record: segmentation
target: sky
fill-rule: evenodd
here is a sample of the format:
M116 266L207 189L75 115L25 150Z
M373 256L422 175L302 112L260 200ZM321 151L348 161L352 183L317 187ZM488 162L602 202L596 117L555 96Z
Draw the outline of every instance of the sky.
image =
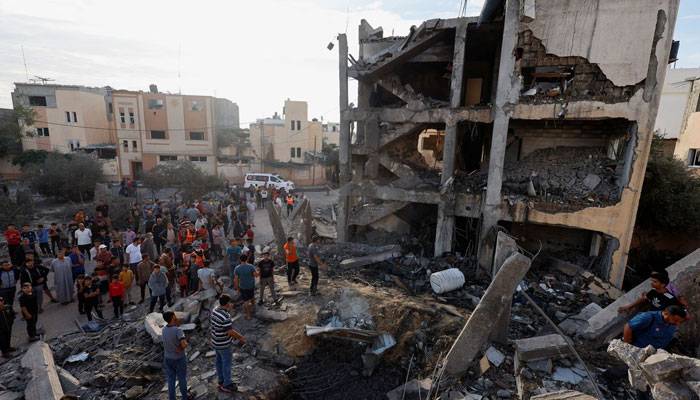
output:
M111 87L118 89L148 91L148 84L155 83L161 92L206 95L228 98L239 105L241 126L277 112L281 115L284 99L308 101L310 117L338 122L338 46L331 51L326 48L329 42L337 43L337 33L347 33L350 53L357 56L357 27L363 17L374 27L383 26L385 36L406 34L411 26L432 18L453 18L459 15L461 0L406 0L374 1L368 0L224 1L200 0L196 1L124 0L112 3L88 0L3 0L0 4L0 108L10 108L13 84L38 76L54 79L53 83ZM674 38L681 40L678 67L700 67L700 0L682 0ZM467 0L466 15L478 15L484 0ZM350 102L356 102L356 86L350 85ZM27 74L23 63L22 46L26 60Z

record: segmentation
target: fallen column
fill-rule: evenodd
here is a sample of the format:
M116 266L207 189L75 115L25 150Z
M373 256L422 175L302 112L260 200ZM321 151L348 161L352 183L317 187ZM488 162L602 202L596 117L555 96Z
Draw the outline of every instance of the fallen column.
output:
M57 372L52 352L47 343L40 341L31 345L21 360L21 366L31 370L32 379L25 388L24 394L26 400L59 400L64 394Z
M269 218L278 247L279 254L284 254L284 246L286 243L286 235L283 227L281 221L280 217L275 208L272 202L266 202L266 206L268 213Z
M368 265L377 263L382 262L389 259L401 256L402 254L400 247L391 245L391 249L384 251L381 250L381 248L377 249L378 253L366 256L351 258L341 261L340 267L345 268L357 268Z
M469 319L447 355L444 366L446 371L450 376L459 377L467 371L469 365L477 355L497 323L501 314L507 309L511 302L516 288L530 268L531 259L519 253L512 255L505 261L487 289L484 295Z

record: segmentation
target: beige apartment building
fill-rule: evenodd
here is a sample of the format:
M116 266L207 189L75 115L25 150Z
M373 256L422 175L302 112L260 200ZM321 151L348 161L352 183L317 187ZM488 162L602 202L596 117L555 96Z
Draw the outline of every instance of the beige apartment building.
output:
M208 96L196 96L159 93L153 85L153 90L149 93L117 90L112 92L113 114L113 124L119 164L119 173L121 177L138 178L141 171L149 170L159 164L176 160L186 160L194 163L204 171L211 174L217 174L215 122L214 114L215 98Z
M319 164L318 160L314 161L314 150L321 154L323 135L323 123L315 119L308 121L308 102L285 100L282 118L276 113L270 118L261 119L250 125L251 152L254 158L251 168L252 172L260 171L268 173L278 173L298 184L307 185L321 182L325 180L325 168Z
M52 151L69 152L89 146L111 144L110 125L111 116L110 105L110 95L111 87L95 88L73 85L63 85L24 83L15 83L15 89L12 93L13 105L29 106L36 112L35 125L27 127L33 135L22 139L22 147L26 150L30 149Z

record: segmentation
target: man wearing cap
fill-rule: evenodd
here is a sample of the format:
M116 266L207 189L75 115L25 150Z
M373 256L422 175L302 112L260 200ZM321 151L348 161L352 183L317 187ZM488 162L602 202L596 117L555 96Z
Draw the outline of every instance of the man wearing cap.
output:
M101 244L98 248L99 251L95 258L96 261L102 261L103 265L108 267L111 263L112 254L108 251L107 247L105 244Z
M318 294L317 289L319 278L319 273L318 268L320 264L328 274L328 269L326 265L321 260L319 257L319 249L320 245L318 236L314 235L312 238L312 242L309 246L308 252L309 260L309 269L311 270L312 276L311 284L310 289L310 295L315 296Z

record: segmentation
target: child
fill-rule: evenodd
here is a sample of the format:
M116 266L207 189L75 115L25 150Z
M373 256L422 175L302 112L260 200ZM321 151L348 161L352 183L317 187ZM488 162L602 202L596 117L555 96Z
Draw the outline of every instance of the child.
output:
M646 303L650 303L650 311L662 311L672 305L677 305L683 307L682 303L671 293L665 288L669 283L669 277L665 274L657 272L652 272L650 282L652 288L649 292L643 293L642 297L637 300L633 303L627 306L620 307L617 312L628 312L636 306Z
M27 331L30 342L35 342L39 340L37 335L36 326L38 318L38 305L37 296L32 291L31 283L26 282L22 286L22 293L19 298L19 301L22 313L24 315L27 325Z
M247 225L246 228L246 235L251 241L254 239L254 235L255 235L252 229L251 225Z
M115 319L119 318L120 315L123 315L123 301L125 298L125 285L119 281L117 275L112 275L111 280L109 287L109 292L110 298L113 304L114 316Z
M101 311L98 307L98 299L100 295L100 291L98 287L93 286L93 280L92 276L86 276L83 283L82 292L84 298L84 302L85 312L87 316L88 321L92 321L92 310L95 310L99 318L103 319L104 318Z
M131 291L134 280L134 275L132 271L127 267L129 266L125 264L121 266L121 271L118 276L119 281L124 285L125 291L124 304L131 304L129 305L135 304L131 298Z
M4 297L0 296L0 349L3 358L10 358L12 357L11 353L17 350L11 347L11 339L12 327L15 317L15 313L11 306L5 307Z
M180 288L180 295L181 297L185 297L189 295L188 280L187 268L184 264L180 266L180 269L178 275L178 284Z
M205 237L202 238L201 248L204 253L204 257L207 259L211 259L211 255L210 248L208 241L209 240Z
M69 243L70 239L70 231L67 224L63 223L60 230L59 229L60 245L63 248L67 247L71 244Z
M84 285L85 275L83 274L79 274L76 279L76 289L78 300L78 305L80 315L85 313L85 299L82 292L82 289Z

